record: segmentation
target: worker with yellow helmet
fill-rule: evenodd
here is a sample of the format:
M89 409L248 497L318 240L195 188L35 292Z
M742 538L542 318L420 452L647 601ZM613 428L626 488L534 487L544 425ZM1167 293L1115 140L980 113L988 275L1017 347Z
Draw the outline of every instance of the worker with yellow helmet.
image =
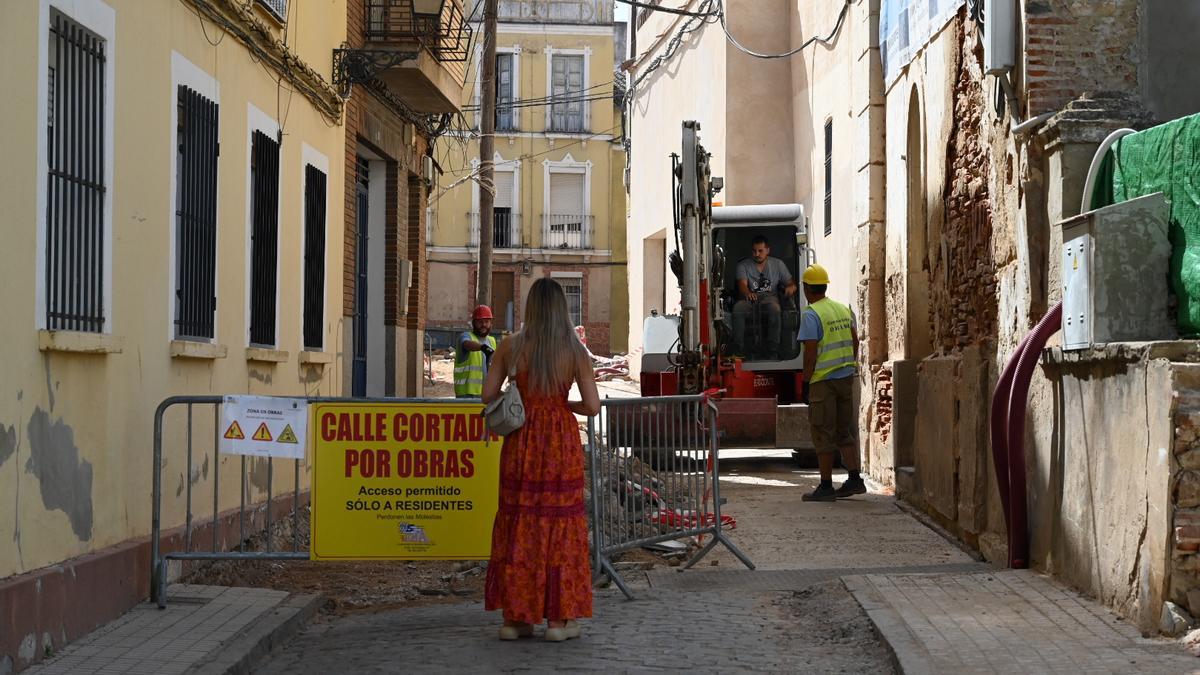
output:
M858 349L858 336L855 316L849 307L826 297L829 275L822 266L814 264L806 269L802 277L803 292L809 304L803 312L798 337L804 346L804 379L808 386L809 419L820 470L821 482L813 492L803 495L803 501L831 501L867 492L861 475L857 441L857 413L853 401L853 379L857 371ZM849 473L848 479L836 490L832 485L834 458L836 452L841 453L843 463Z

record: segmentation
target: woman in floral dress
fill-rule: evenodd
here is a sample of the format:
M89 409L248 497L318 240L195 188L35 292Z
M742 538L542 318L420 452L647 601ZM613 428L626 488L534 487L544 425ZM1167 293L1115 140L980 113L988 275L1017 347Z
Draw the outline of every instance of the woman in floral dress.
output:
M581 635L576 619L592 616L592 599L588 534L584 498L584 458L575 414L591 416L599 413L600 403L589 356L573 330L564 293L558 283L544 277L533 284L527 300L523 330L498 346L486 377L482 397L485 403L497 398L507 374L512 369L525 406L526 424L505 438L501 454L499 508L494 522L491 555L486 578L485 609L502 609L504 621L499 639L510 640L533 635L533 626L547 619L546 640L558 642ZM578 383L582 401L567 401L572 383Z

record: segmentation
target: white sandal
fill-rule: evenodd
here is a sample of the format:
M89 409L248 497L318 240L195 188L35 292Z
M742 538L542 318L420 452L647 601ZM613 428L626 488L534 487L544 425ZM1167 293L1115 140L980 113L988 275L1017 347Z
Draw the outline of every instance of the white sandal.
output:
M563 627L548 627L545 632L544 637L545 641L559 642L574 638L579 638L581 635L581 627L576 621L568 620Z

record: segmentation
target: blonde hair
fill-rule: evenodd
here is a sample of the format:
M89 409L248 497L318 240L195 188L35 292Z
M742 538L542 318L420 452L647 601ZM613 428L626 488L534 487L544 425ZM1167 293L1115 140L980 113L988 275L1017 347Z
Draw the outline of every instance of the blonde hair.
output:
M541 278L534 282L528 295L522 330L515 336L514 355L517 370L527 370L527 381L535 392L545 395L552 394L570 386L574 379L578 359L587 354L572 325L565 295L560 285L550 278Z

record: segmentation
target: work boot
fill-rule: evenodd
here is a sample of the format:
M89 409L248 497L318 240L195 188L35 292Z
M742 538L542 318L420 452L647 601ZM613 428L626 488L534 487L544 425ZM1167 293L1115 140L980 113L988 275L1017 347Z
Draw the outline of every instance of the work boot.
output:
M848 497L859 494L865 494L867 491L865 484L861 476L851 476L839 487L834 492L835 498L839 499Z
M802 501L814 501L831 502L837 500L837 493L830 483L822 481L820 485L812 492L802 495Z

